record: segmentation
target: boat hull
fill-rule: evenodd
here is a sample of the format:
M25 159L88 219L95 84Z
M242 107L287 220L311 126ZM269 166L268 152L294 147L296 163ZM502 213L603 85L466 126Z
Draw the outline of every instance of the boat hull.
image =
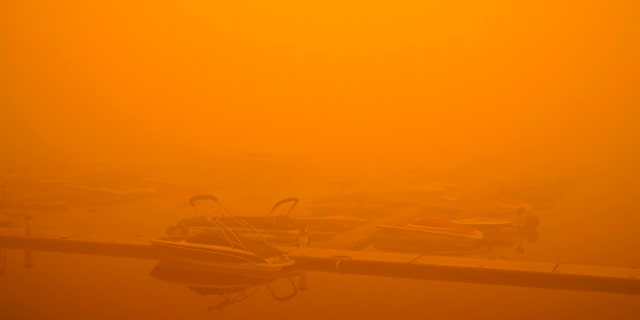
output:
M377 236L376 246L383 249L388 249L418 251L426 251L439 250L447 248L467 248L477 246L484 237L483 233L475 229L465 226L458 225L439 219L420 219L413 223L398 225L400 224L384 223L377 226L381 231Z
M150 242L158 249L164 258L174 262L202 267L218 268L253 271L279 271L296 263L283 253L284 258L270 262L265 259L247 251L220 246L194 244L183 241L175 241L154 239Z

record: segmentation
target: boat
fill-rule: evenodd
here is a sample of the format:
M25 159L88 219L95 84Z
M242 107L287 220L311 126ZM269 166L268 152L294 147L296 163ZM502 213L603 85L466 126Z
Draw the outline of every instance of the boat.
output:
M180 263L210 267L251 270L258 271L278 271L293 265L295 261L284 252L270 245L256 228L247 222L232 215L220 204L215 196L209 195L198 195L191 198L189 202L194 208L204 214L197 206L197 202L209 200L218 204L218 213L206 217L213 227L208 227L192 235L184 235L164 237L151 240L152 245L159 249L164 258Z
M222 216L214 221L207 216L202 215L190 218L183 219L175 225L168 228L166 232L170 235L179 236L190 235L212 229L218 229L217 223L223 223L233 232L239 234L246 234L244 233L256 234L270 242L282 244L297 245L298 243L301 231L305 226L304 222L294 220L290 216L299 200L296 198L287 198L277 202L266 216L245 216L241 217L229 216ZM293 203L284 215L276 215L277 209L286 203ZM246 223L238 224L236 220L241 220Z
M405 224L383 222L377 226L385 230L405 232L420 235L425 235L446 238L457 239L480 240L484 239L484 234L475 228L460 224L451 222L445 219L429 217L421 217L423 218L418 218L409 223Z
M299 202L299 198L287 198L277 202L272 208L266 218L253 217L255 224L259 230L263 230L266 233L273 235L274 241L287 242L293 242L296 246L301 237L308 237L310 241L318 240L322 240L336 235L359 225L366 223L367 220L355 217L343 216L306 216L296 215L294 211ZM287 203L293 203L284 214L276 214L278 208Z
M481 217L459 218L454 216L447 218L447 221L456 224L470 227L485 233L505 232L517 230L513 222L506 219L486 217Z
M298 198L291 197L283 199L275 203L266 216L243 216L239 218L250 224L254 228L248 228L244 225L233 223L234 218L223 216L218 219L229 226L233 231L239 234L250 233L257 233L271 243L276 243L282 245L296 246L300 245L300 239L306 237L308 241L322 240L336 235L356 226L365 224L368 220L356 217L342 216L299 216L295 214L295 207L300 202ZM183 236L217 228L216 224L207 217L203 215L184 219L167 229L167 234L177 236Z
M426 217L419 217L408 222L390 221L383 221L376 226L381 230L375 235L374 244L377 248L385 250L404 251L417 251L424 252L439 251L451 249L470 248L477 247L484 238L484 234L480 231L471 227L454 223L442 218Z
M269 212L266 216L248 217L242 217L242 219L250 223L267 239L272 242L293 245L298 245L301 234L305 232L305 224L295 220L291 217L300 199L296 198L291 198L286 198L275 203ZM278 208L287 204L291 204L284 214L277 214Z

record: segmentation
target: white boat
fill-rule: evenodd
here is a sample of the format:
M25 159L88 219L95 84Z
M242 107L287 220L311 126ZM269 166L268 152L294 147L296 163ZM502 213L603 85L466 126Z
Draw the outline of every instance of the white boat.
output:
M192 236L173 236L154 239L150 242L160 250L161 254L167 259L187 264L212 267L264 271L277 271L294 264L295 261L284 252L268 244L257 230L249 224L229 214L224 215L226 223L222 222L222 209L218 214L209 216L209 220L216 228L208 228ZM214 196L208 195L200 195L190 198L190 204L198 210L196 203L203 200L218 202ZM227 226L231 221L243 227L243 233L233 232L238 226Z
M391 222L387 221L381 223L376 226L381 230L375 235L373 244L377 249L396 251L423 252L435 252L468 251L481 245L484 235L482 232L471 227L453 223L441 218L426 217L409 220Z
M476 217L472 218L450 218L446 220L448 221L457 224L470 227L479 230L486 232L493 232L506 231L514 228L513 222L505 219L485 217Z
M394 231L399 234L403 234L418 236L434 236L449 239L480 240L484 238L484 234L478 230L469 226L451 222L445 219L429 217L415 219L409 223L404 224L384 222L378 225L378 227L388 231Z

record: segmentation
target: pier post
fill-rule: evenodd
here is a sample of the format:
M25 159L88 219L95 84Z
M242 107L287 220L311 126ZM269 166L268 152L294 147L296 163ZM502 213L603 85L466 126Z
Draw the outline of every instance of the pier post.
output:
M31 237L31 233L32 223L33 218L31 215L27 214L24 218L25 222L25 236L27 237Z
M303 250L306 254L308 243L309 237L308 232L308 228L306 224L304 226L300 227L299 232L299 248Z
M31 215L27 214L24 218L25 222L25 235L27 238L31 237L32 233L31 233L33 217ZM29 269L33 267L33 255L31 250L26 248L25 253L24 268L25 268Z

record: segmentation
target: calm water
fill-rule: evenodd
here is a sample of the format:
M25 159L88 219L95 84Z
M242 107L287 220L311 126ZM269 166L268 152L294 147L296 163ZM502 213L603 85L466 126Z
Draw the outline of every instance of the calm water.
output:
M34 268L24 269L24 251L6 251L7 262L5 274L0 280L0 319L139 319L143 318L162 319L246 319L252 317L299 319L318 319L335 318L339 319L413 317L434 317L440 319L457 319L471 317L482 319L538 319L542 318L583 319L636 319L640 312L640 296L619 294L557 290L433 281L370 277L316 272L307 272L303 275L305 284L289 301L278 301L272 296L290 296L295 290L292 284L299 285L300 276L275 281L268 288L264 285L251 289L249 293L258 290L242 301L208 312L208 306L220 301L214 294L206 297L188 289L186 284L167 282L151 275L158 262L152 261L38 252L33 254Z

